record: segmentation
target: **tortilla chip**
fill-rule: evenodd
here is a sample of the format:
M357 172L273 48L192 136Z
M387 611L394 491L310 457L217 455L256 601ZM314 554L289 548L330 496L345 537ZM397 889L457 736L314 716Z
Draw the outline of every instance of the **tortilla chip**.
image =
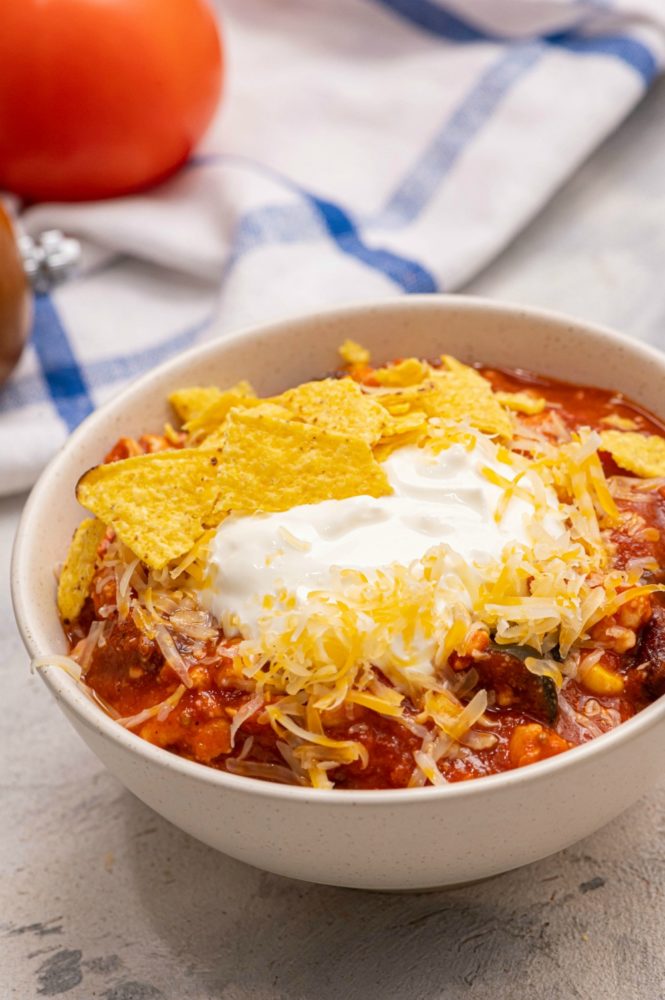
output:
M286 392L270 401L285 407L299 420L330 431L361 439L371 444L379 439L387 421L384 408L375 400L363 393L358 383L349 378L339 379L327 379L302 384Z
M183 423L200 414L218 400L223 393L218 387L190 387L177 390L170 394L168 399L176 414Z
M395 364L375 370L374 375L380 385L388 387L405 387L420 384L432 373L432 369L427 363L416 358L407 358Z
M429 418L434 417L457 422L464 422L477 429L489 434L495 434L508 438L512 437L513 429L509 415L499 402L489 382L474 370L447 356L442 356L447 368L441 371L430 369L429 377L418 384L378 392L372 397L385 406L394 418L421 411Z
M404 414L392 416L386 426L382 435L381 443L391 439L395 436L411 433L415 431L425 431L427 428L427 418L425 413L421 410L415 410Z
M601 418L601 423L621 431L630 431L637 430L639 426L637 422L630 418L622 416L616 413L613 413Z
M88 595L96 566L98 548L106 532L106 525L96 519L86 519L80 523L74 534L58 581L57 600L58 610L63 621L70 622L78 617Z
M148 454L93 468L78 481L76 495L81 504L114 529L117 535L145 564L154 569L161 569L170 561L187 553L204 530L203 522L213 509L217 495L217 472L220 461L220 450L193 448Z
M184 425L184 429L191 435L201 431L207 434L218 428L223 422L231 409L237 406L255 405L256 399L254 391L247 381L242 381L227 390L216 390L216 395L209 394L208 403L201 409L193 412Z
M351 339L346 339L340 347L338 352L344 364L348 366L361 365L368 365L370 361L370 351Z
M444 354L442 358L448 370L434 373L433 378L437 391L430 400L426 401L425 409L428 415L448 420L463 421L475 428L488 434L495 434L507 438L512 437L513 429L510 418L497 399L489 382L481 375L473 369Z
M516 392L515 393L499 391L495 393L496 397L503 406L510 410L528 415L535 415L541 413L545 408L547 404L544 398L535 396L526 391Z
M359 495L382 496L392 492L384 472L365 441L295 421L285 421L251 410L235 410L228 416L223 458L218 468L218 487L220 491L212 523L216 523L229 511L245 513L284 511L298 505Z
M256 400L256 405L251 406L252 412L257 415L266 415L271 416L277 419L288 420L292 418L291 412L285 407L269 401L261 400ZM207 448L220 448L224 446L227 437L226 432L227 422L225 421L214 431L201 442L200 447Z
M600 432L601 441L600 450L608 452L620 467L637 475L644 478L653 478L665 476L665 439L655 435L643 435L639 433L612 430Z
M428 435L428 426L426 414L422 411L413 411L401 416L390 416L389 420L378 443L373 446L374 455L378 462L382 462L396 450L404 446L422 443Z

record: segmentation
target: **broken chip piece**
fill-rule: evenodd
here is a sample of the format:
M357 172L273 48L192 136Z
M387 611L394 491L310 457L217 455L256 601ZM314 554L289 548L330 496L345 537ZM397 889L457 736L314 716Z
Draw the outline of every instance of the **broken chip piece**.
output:
M384 471L376 460L368 444L360 439L295 421L285 421L264 413L248 410L234 410L227 420L223 459L217 470L218 497L214 515L217 519L229 511L248 513L282 511L298 505L315 503L329 499L341 499L362 494L377 497L389 494L391 490Z
M184 429L191 434L201 432L208 434L217 429L224 421L232 409L241 406L252 406L258 402L253 389L247 381L242 381L232 387L223 391L217 390L217 396L210 395L208 404L200 410L194 410L184 425ZM188 390L193 393L197 390Z
M611 430L600 432L601 443L600 448L610 454L618 466L643 478L652 478L665 476L665 439L655 435L645 435L635 432Z
M442 356L445 368L441 370L428 366L427 377L411 384L375 390L367 389L394 417L403 417L410 413L422 412L426 417L466 423L477 430L507 438L511 437L513 430L510 416L501 404L488 381L476 371L448 356ZM404 377L416 378L423 370L410 363L423 366L417 359L408 359L393 367L402 371ZM388 368L381 371L388 372L392 369ZM379 371L377 378L383 377Z
M542 412L546 406L546 400L541 397L536 396L527 391L515 392L510 392L498 391L495 394L499 402L505 407L510 410L527 415L536 415Z
M366 441L370 445L378 441L389 421L383 407L376 401L363 393L358 383L349 378L339 379L328 378L320 381L307 382L274 398L272 402L284 406L300 421Z
M58 609L63 621L72 621L79 615L88 594L95 570L98 547L106 532L106 525L96 519L86 519L80 523L75 532L59 577L57 596Z
M157 570L189 551L204 530L204 521L211 513L218 493L217 473L221 452L217 450L192 448L159 452L135 457L93 468L82 476L77 485L76 495L80 503L113 529L120 540L149 567Z

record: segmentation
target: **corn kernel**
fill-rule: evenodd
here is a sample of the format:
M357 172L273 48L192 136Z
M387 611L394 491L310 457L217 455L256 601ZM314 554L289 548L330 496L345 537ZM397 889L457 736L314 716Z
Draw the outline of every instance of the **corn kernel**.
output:
M624 689L624 679L618 674L599 663L596 663L583 672L582 681L585 688L596 695L609 695L609 696L621 694Z

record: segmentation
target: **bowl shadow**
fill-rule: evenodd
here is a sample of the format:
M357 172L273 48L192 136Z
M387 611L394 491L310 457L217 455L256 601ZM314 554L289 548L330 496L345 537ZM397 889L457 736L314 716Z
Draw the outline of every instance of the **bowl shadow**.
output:
M474 993L505 998L537 996L542 1000L597 996L603 979L617 987L617 942L607 942L589 967L581 964L591 915L604 922L603 901L592 891L606 884L593 846L605 831L548 859L480 883L424 893L379 893L303 883L255 869L205 846L158 817L127 793L125 815L128 839L151 816L158 833L147 854L139 850L129 855L134 887L153 932L185 976L174 997L218 998L315 1000L348 1000L422 998L466 999Z

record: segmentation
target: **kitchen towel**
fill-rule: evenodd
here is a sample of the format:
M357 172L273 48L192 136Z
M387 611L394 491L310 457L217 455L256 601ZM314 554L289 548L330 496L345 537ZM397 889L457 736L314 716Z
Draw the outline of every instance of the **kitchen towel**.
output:
M186 347L247 324L332 305L399 294L456 290L498 252L640 99L665 62L665 4L660 0L314 0L226 0L218 4L228 55L227 87L217 118L199 151L176 177L147 193L110 201L75 205L43 204L19 212L21 224L30 235L55 226L82 241L84 255L77 275L37 301L32 339L13 377L0 391L0 493L11 493L28 485L78 422L133 378Z

